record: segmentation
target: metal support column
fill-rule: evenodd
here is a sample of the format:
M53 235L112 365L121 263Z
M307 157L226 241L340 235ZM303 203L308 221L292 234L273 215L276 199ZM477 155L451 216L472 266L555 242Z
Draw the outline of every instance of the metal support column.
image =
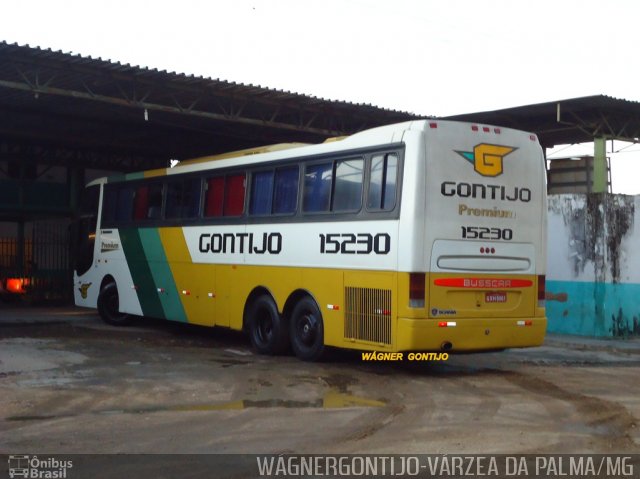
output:
M595 193L604 193L608 192L608 172L606 152L606 138L602 137L594 139L594 155L593 178L593 187L592 191Z

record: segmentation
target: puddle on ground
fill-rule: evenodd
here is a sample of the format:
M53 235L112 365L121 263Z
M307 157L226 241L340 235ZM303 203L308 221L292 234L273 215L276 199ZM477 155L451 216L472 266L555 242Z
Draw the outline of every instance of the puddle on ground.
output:
M282 399L249 400L247 399L220 403L208 404L177 405L127 409L114 409L89 412L89 414L104 415L141 414L160 412L190 412L207 411L238 410L256 408L291 408L295 409L304 408L340 409L345 408L370 408L383 407L388 404L384 401L370 399L344 393L334 390L330 390L320 399L307 401ZM54 415L40 416L36 415L12 416L4 418L8 421L32 421L74 417L78 414Z
M217 410L238 409L261 408L314 408L335 409L355 407L382 407L386 406L386 402L365 398L334 391L329 391L322 399L318 399L314 401L305 401L278 399L254 400L241 400L218 404L214 404L177 406L172 407L155 409L147 412L164 411L198 411Z

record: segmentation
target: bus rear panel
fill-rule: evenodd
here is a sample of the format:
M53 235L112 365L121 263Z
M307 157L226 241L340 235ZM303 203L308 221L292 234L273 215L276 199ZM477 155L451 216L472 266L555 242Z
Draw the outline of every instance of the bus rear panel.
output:
M448 122L428 122L423 125L424 170L417 164L416 181L423 184L424 196L417 195L414 212L403 211L403 217L414 224L413 254L403 266L410 271L404 281L408 307L399 307L397 350L439 350L464 351L485 350L541 345L546 329L544 298L546 219L546 193L544 161L541 148L535 136L524 132L490 126Z

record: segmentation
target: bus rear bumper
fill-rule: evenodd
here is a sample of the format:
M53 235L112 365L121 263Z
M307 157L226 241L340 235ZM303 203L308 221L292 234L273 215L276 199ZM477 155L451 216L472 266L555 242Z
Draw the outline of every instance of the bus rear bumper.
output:
M543 343L546 331L547 321L545 317L530 318L470 319L449 318L445 319L420 319L398 318L396 351L447 351L447 352L494 350L507 348L530 347L539 346Z

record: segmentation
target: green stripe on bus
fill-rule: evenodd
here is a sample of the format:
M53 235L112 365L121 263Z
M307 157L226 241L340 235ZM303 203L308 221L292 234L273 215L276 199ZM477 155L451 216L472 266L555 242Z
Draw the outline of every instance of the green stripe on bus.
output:
M169 266L159 234L156 228L139 229L139 234L156 288L162 288L161 292L156 291L156 295L159 296L166 318L170 320L188 322L173 275Z
M131 274L132 278L142 310L144 316L159 318L165 318L165 316L149 266L141 240L139 233L137 228L125 228L119 230L120 237L123 249Z
M144 177L144 172L136 172L132 173L129 173L125 174L125 180L132 180L143 179Z
M107 183L120 182L125 180L126 179L125 174L121 173L114 173L116 174L109 175L107 178Z

